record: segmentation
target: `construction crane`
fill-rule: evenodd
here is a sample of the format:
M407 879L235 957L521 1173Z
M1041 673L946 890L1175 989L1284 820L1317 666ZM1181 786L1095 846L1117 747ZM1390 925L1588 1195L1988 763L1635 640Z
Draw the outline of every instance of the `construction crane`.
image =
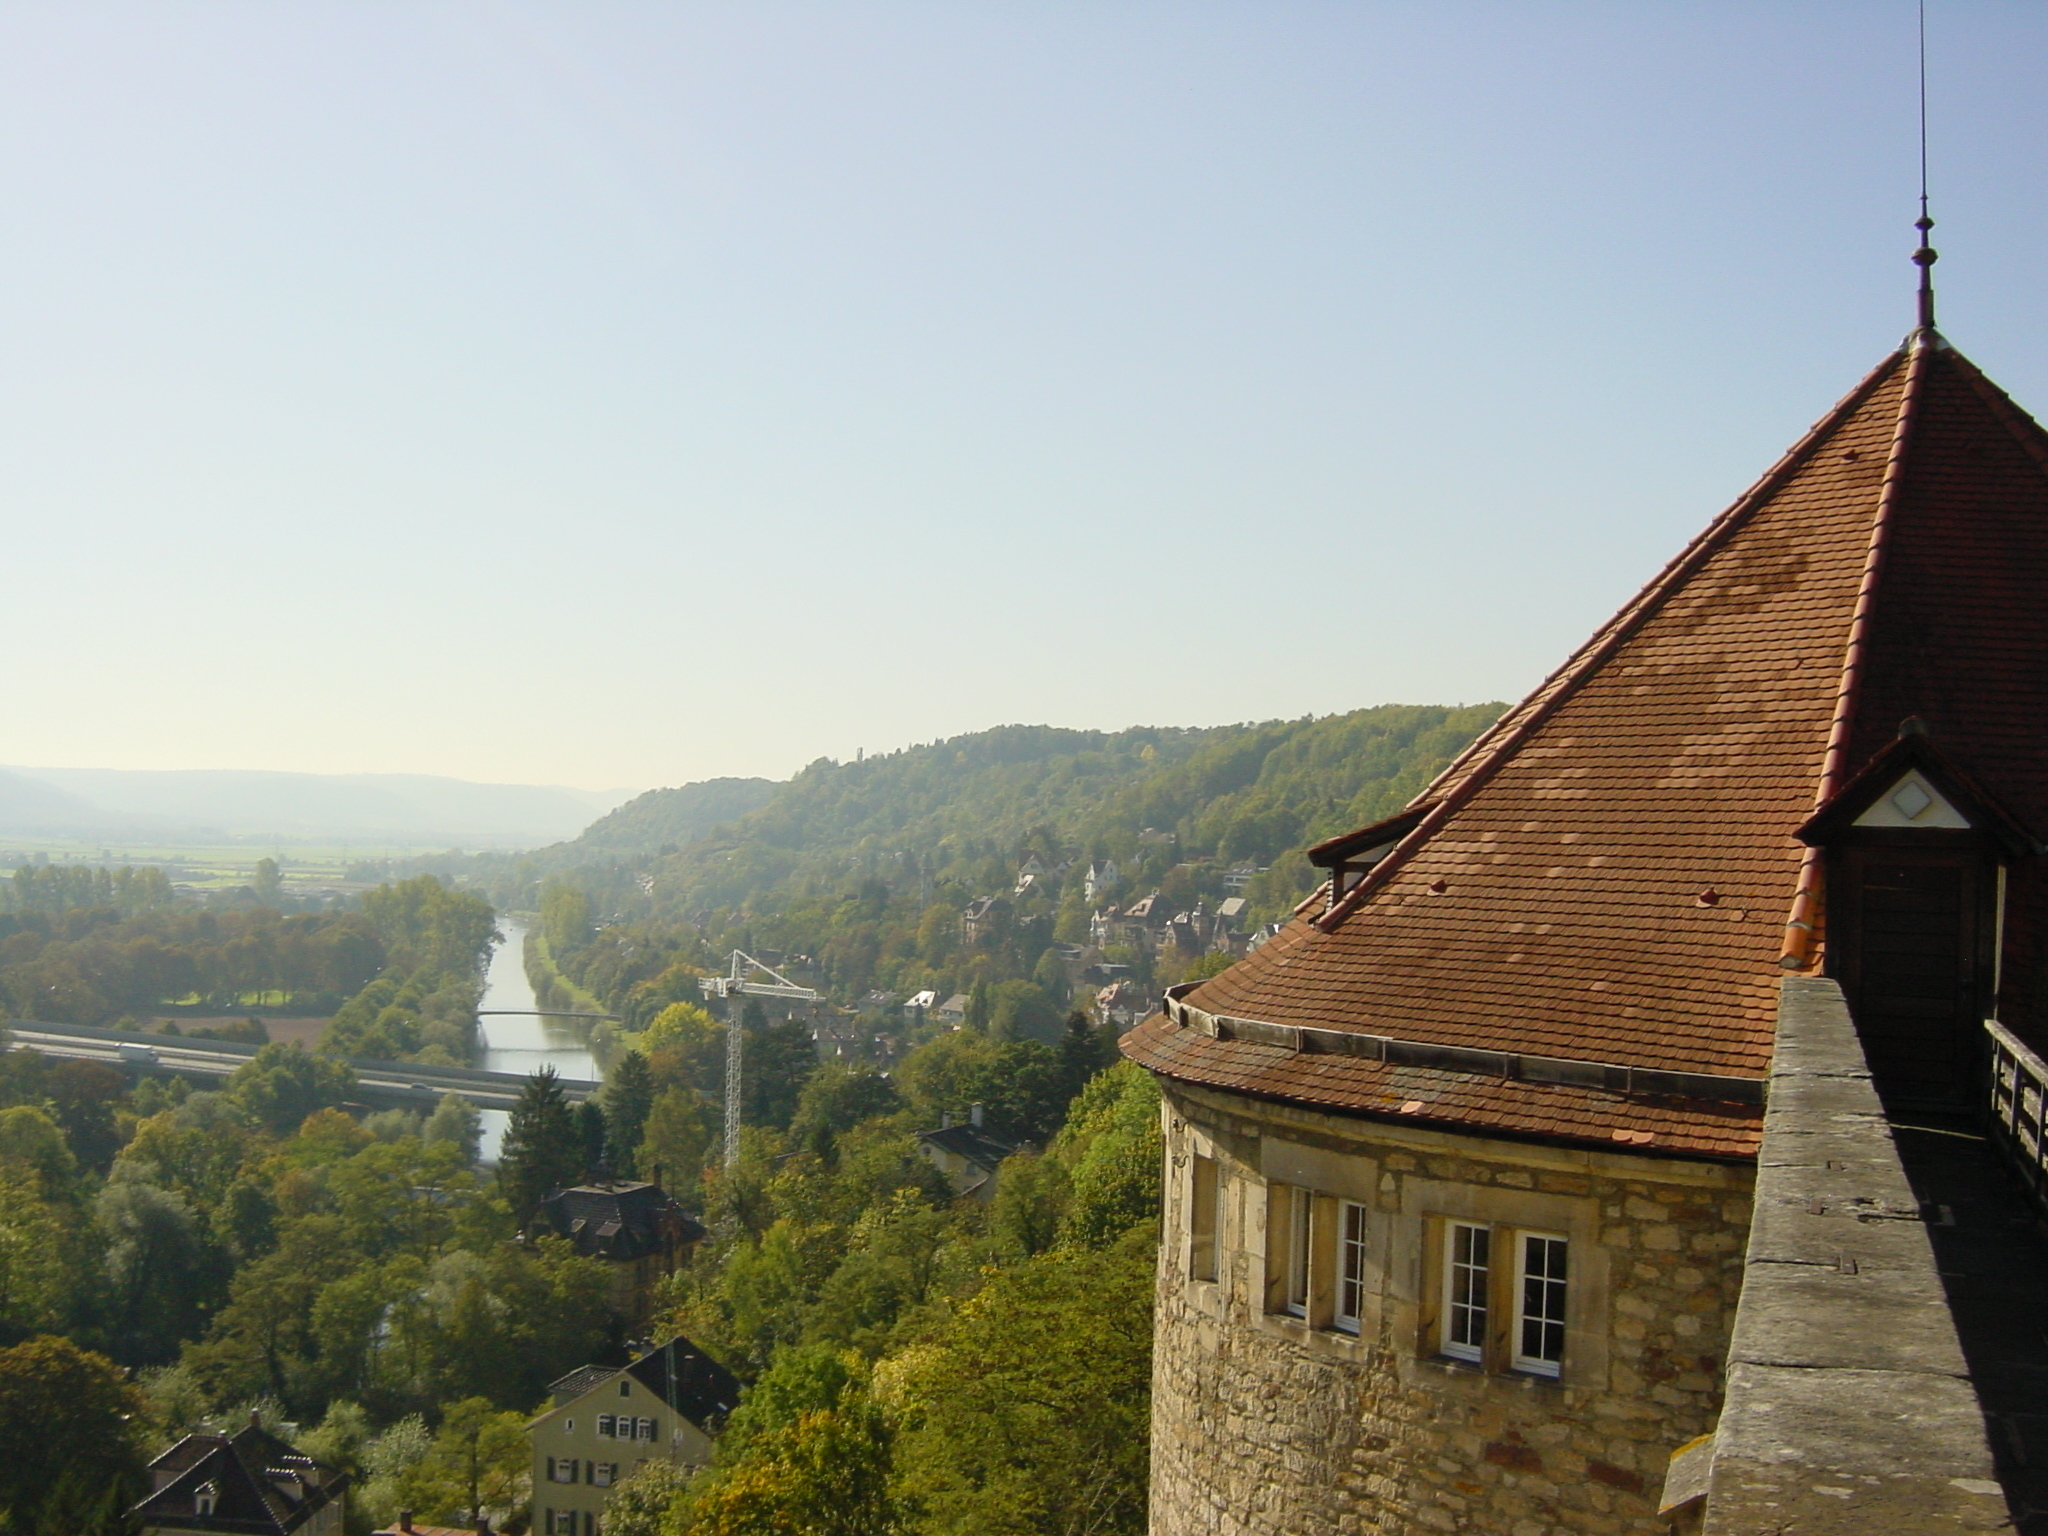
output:
M774 969L736 948L731 954L727 975L699 977L700 992L707 997L729 998L735 995L777 997L797 1001L816 1002L821 995L814 989L796 985ZM739 1152L743 1034L740 1016L728 1007L723 1161L728 1169L738 1161Z

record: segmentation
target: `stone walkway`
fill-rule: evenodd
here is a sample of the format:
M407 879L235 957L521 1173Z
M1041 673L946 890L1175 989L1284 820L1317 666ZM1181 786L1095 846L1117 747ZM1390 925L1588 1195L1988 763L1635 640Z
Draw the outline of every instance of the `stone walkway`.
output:
M2024 1536L2048 1536L2048 1226L1975 1121L1904 1112L1894 1115L1895 1146L1928 1221L1928 1230L1972 1379L1990 1426L1990 1439L2017 1530Z

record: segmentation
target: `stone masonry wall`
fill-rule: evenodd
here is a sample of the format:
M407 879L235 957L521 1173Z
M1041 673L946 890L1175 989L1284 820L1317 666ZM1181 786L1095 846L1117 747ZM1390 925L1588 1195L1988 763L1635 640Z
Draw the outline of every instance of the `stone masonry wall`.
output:
M1167 1083L1167 1199L1159 1285L1154 1380L1152 1523L1153 1536L1383 1536L1469 1531L1476 1536L1663 1536L1656 1502L1670 1451L1714 1427L1728 1334L1738 1294L1753 1174L1748 1168L1519 1144L1330 1117ZM1559 1380L1483 1369L1434 1354L1438 1218L1509 1224L1567 1235L1572 1246L1567 1345ZM1368 1294L1357 1336L1268 1311L1266 1213L1274 1183L1368 1206ZM1190 1277L1190 1192L1195 1155L1214 1158L1220 1173L1220 1267L1214 1283Z

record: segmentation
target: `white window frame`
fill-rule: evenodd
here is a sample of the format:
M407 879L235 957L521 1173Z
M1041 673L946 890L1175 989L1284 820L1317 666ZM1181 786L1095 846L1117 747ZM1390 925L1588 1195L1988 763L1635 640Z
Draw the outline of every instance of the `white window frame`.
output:
M1553 1378L1560 1376L1568 1335L1570 1247L1567 1235L1519 1228L1513 1234L1515 1273L1512 1369ZM1528 1352L1531 1342L1538 1346L1537 1352Z
M600 1414L596 1417L595 1432L599 1438L617 1438L617 1417L610 1414Z
M1449 1358L1475 1364L1484 1364L1492 1301L1491 1297L1494 1231L1490 1225L1452 1219L1444 1222L1439 1352Z
M594 1464L591 1481L592 1486L601 1487L612 1487L617 1479L618 1463L599 1462Z
M1339 1200L1336 1207L1334 1292L1331 1323L1337 1330L1353 1334L1361 1333L1366 1291L1367 1244L1369 1231L1367 1206L1355 1201Z
M651 1442L656 1441L658 1434L658 1424L654 1418L641 1418L636 1420L635 1431L635 1439Z
M1308 1315L1312 1296L1314 1248L1313 1218L1314 1198L1311 1191L1297 1186L1282 1186L1286 1195L1283 1238L1281 1310L1287 1315L1305 1319Z

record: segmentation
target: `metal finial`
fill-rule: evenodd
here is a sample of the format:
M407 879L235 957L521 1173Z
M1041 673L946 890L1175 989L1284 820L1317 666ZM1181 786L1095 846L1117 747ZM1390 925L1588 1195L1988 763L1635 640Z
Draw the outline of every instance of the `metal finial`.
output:
M1934 297L1930 272L1939 255L1928 243L1928 233L1935 222L1925 213L1925 200L1923 196L1923 212L1914 225L1920 232L1920 244L1911 257L1920 270L1918 296L1918 328L1926 332L1934 329Z

